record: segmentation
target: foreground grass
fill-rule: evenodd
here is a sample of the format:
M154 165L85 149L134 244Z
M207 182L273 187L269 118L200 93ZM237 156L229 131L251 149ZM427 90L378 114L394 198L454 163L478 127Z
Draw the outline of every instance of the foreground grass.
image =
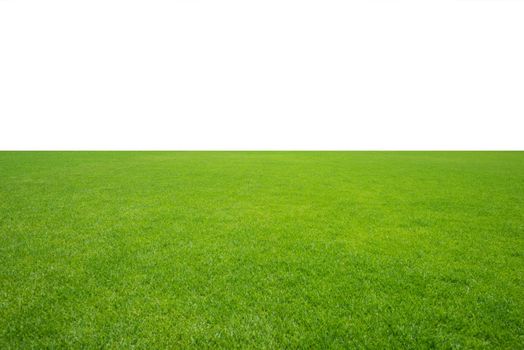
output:
M114 348L218 347L291 348L524 348L524 153L326 152L71 152L32 153L0 152L0 349L37 347Z

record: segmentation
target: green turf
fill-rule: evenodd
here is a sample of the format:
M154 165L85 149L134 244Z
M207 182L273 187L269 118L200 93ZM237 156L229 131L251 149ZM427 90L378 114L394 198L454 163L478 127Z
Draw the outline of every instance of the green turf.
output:
M292 348L493 348L524 349L524 152L45 152L0 152L0 348Z

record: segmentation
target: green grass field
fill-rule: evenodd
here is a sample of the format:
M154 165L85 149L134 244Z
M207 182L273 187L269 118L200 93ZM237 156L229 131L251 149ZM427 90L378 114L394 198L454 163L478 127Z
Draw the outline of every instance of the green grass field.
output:
M292 348L398 348L407 349L444 348L524 349L524 152L0 152L0 348Z

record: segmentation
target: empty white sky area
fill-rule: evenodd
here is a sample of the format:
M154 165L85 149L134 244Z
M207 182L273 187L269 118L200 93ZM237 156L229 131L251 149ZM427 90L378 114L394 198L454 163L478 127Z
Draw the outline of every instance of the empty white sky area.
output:
M317 0L240 0L142 0L0 0L0 149L154 149L191 150L356 149L524 149L524 1L510 0L397 0Z

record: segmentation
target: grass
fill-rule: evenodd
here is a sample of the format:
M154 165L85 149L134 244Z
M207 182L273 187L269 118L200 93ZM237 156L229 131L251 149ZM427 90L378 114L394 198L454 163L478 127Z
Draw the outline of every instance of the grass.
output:
M0 152L0 349L29 348L377 348L445 348L524 349L524 152Z

